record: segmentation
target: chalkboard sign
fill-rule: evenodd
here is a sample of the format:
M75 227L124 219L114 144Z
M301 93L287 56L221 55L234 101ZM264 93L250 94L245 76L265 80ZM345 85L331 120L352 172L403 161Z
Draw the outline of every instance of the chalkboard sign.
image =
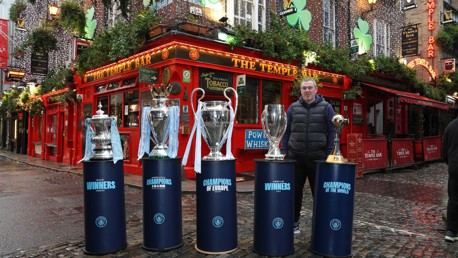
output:
M31 56L31 72L32 74L36 74L47 75L48 73L48 53L42 53L36 52L38 53L32 53Z

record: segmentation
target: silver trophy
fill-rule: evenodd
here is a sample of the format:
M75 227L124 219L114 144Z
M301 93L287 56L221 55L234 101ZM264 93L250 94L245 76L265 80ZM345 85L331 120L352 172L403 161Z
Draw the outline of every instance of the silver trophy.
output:
M268 104L267 106L266 104L262 113L262 127L269 142L269 150L265 157L269 160L283 160L285 155L281 153L279 146L281 139L285 132L287 124L287 116L284 110L284 105L278 104Z
M231 89L234 93L236 99L234 113L236 112L238 96L235 89L229 87L224 90L224 96L230 101L210 101L202 102L200 122L202 131L202 136L210 149L210 153L202 159L206 160L226 160L225 156L220 151L227 139L229 135L228 127L235 122L231 120L230 99L225 92ZM193 99L193 94L198 90L202 91L202 96L199 101L205 96L205 91L200 88L195 88L191 94L191 99Z
M93 130L91 126L91 130L93 131L93 137L91 138L91 142L94 146L93 151L93 155L91 159L96 160L102 160L113 159L113 153L111 143L110 128L111 120L109 116L103 113L101 102L98 104L99 110L96 111L96 115L92 116L91 123L94 128Z
M334 147L331 154L328 156L326 161L332 163L346 163L346 159L343 156L340 149L340 137L342 130L343 126L349 122L348 119L344 118L342 115L338 114L332 118L332 122L335 127Z
M170 121L169 114L169 102L168 98L169 88L162 85L156 88L152 87L150 88L153 99L152 100L152 107L150 112L148 116L148 120L150 124L152 133L152 139L155 145L151 152L149 156L151 158L168 158L166 141L168 140L169 134L169 125Z

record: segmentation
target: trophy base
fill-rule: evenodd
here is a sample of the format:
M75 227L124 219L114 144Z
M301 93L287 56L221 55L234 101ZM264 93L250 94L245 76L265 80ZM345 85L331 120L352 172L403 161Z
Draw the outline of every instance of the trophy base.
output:
M91 160L108 160L113 159L113 153L111 149L101 149L103 150L98 149L94 149L94 154L91 158Z
M343 156L337 155L329 155L326 160L326 162L331 163L347 163L347 158L346 160Z
M201 159L205 160L216 161L222 160L226 160L226 156L221 153L222 152L216 151L218 152L212 152L206 156Z
M266 160L284 160L285 155L283 154L266 154L265 157Z
M167 152L167 148L153 148L153 149L149 155L149 158L159 158L157 159L164 158L169 158Z

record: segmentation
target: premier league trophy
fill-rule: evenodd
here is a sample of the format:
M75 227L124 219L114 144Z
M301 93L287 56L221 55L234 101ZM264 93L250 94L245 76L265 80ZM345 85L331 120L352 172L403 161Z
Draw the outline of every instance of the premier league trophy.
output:
M162 85L158 88L152 87L150 88L153 99L152 100L152 107L148 117L148 120L150 124L152 133L152 138L155 146L148 157L155 158L168 158L166 141L168 140L169 132L169 125L170 121L169 112L169 104L168 97L169 91L167 86Z
M103 112L101 103L98 104L99 110L96 111L96 115L92 116L91 123L94 128L93 131L94 136L90 139L93 146L93 155L90 159L97 160L107 160L113 158L113 154L111 142L110 131L111 118ZM92 127L89 129L92 130Z
M348 119L344 118L342 115L338 114L333 117L331 121L335 127L334 147L331 154L327 157L327 162L336 163L344 163L347 161L346 160L343 156L340 149L340 137L342 130L343 126L348 123Z
M168 69L164 68L163 75L163 84L157 87L151 86L150 89L152 97L152 105L142 107L141 132L141 137L139 143L139 147L138 158L142 160L143 218L143 248L147 250L160 251L166 251L180 247L183 243L182 238L182 217L181 194L181 175L180 158L177 157L178 147L178 136L179 116L180 110L179 105L172 105L168 98L171 86L167 77ZM150 139L154 141L155 147L150 151ZM145 153L149 153L148 157L143 157Z
M285 132L287 124L287 116L284 110L284 105L278 104L268 104L267 106L266 104L262 113L262 127L269 142L269 150L265 157L269 160L283 160L285 155L281 153L279 146L280 141Z

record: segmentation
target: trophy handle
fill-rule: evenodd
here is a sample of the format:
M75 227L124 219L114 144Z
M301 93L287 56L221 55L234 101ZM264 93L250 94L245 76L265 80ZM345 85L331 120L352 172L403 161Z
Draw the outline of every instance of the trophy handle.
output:
M190 100L191 98L191 107L194 114L196 114L196 111L194 107L193 100L193 96L195 92L199 90L202 91L202 95L201 98L198 99L198 102L200 102L202 98L203 99L205 95L205 91L201 88L195 88L191 93Z
M227 96L226 91L228 90L232 90L234 92L235 96L235 102L234 117L237 111L238 101L238 96L237 92L234 88L230 87L229 87L224 90L224 95L226 99L228 99L229 102L232 102L230 98Z

